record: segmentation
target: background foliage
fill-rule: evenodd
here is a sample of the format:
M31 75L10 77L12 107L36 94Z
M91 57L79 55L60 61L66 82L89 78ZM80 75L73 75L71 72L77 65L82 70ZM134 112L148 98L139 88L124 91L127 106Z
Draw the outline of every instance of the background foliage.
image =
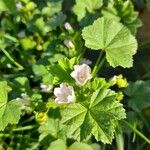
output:
M150 99L149 62L146 58L149 54L149 38L141 41L137 40L137 33L142 24L139 15L143 10L149 8L149 1L145 2L142 0L138 1L134 0L69 0L1 0L0 5L0 87L0 149L11 149L20 150L24 149L31 150L43 149L54 150L78 150L82 149L93 150L116 149L121 150L126 149L131 150L135 149L140 150L144 149L146 150L150 149ZM82 58L89 58L92 62L91 66L93 78L88 84L82 88L77 86L70 75L74 65L82 63ZM65 82L73 86L76 92L76 103L65 105L60 105L54 102L53 89L58 86L61 82ZM73 26L69 30L64 26L67 21ZM116 84L112 79L113 75L117 75L117 79ZM130 84L126 87L127 83L126 79L118 74L123 74L127 79ZM71 41L72 45L65 44L65 40Z

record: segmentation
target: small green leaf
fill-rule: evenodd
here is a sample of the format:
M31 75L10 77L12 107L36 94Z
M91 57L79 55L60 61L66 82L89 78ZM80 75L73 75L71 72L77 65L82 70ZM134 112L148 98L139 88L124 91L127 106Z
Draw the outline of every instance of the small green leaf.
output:
M47 15L51 17L55 14L61 11L62 7L62 0L48 0L47 5L47 7L43 7L42 12L42 14Z
M58 64L53 65L49 68L52 75L53 75L58 78L59 81L64 82L64 81L67 82L71 82L75 81L71 78L70 73L71 73L73 69L73 65L74 65L78 62L77 58L73 58L69 60L68 58L62 58L64 59L60 59L58 62Z
M36 45L36 43L33 39L29 37L24 37L26 38L22 38L20 41L20 43L23 49L25 50L29 50L33 49Z
M125 93L128 97L129 95L128 103L129 107L130 107L137 112L139 112L139 113L145 108L146 108L150 107L150 83L149 79L148 81L144 81L138 80L140 81L132 82L129 84L129 86L125 89Z
M67 148L66 144L63 140L59 139L57 140L53 142L52 142L50 146L47 150L67 150Z
M82 149L89 150L93 150L92 147L87 144L83 143L76 142L72 144L68 149L69 150L84 150Z
M105 78L94 78L94 82L93 80L91 87L93 87L91 88L95 90L98 89L102 88L106 86L106 82Z
M0 131L3 131L8 124L17 124L20 118L21 112L21 103L15 100L14 100L7 102L7 83L3 81L1 81L0 84L0 90L1 88L0 95Z
M97 50L102 50L106 52L106 58L110 65L114 67L121 66L125 68L128 67L126 68L132 67L133 63L133 56L136 52L137 48L137 42L135 38L125 26L118 22L112 19L108 19L103 17L98 19L92 23L94 24L84 28L82 32L83 39L85 40L85 46L92 49Z
M86 103L86 105L78 103L68 105L68 107L64 110L62 110L62 123L67 125L68 126L67 131L67 136L72 136L75 138L76 134L80 140L84 140L85 139L92 134L94 135L97 141L101 141L104 143L111 143L114 135L113 136L115 129L115 121L123 119L126 117L125 111L122 106L116 99L116 95L114 91L103 89L105 90L99 90L95 91L91 97L89 106ZM89 101L89 99L86 100Z
M98 9L102 6L103 1L101 0L76 0L76 4L73 9L74 13L77 15L78 19L78 21L82 21L80 20L82 19L86 16L86 12L92 13L96 12L94 11Z

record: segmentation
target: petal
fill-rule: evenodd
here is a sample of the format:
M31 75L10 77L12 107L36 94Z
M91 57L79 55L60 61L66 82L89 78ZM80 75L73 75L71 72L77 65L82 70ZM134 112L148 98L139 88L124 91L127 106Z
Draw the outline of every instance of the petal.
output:
M57 97L58 94L61 94L61 88L55 88L54 91L54 95Z

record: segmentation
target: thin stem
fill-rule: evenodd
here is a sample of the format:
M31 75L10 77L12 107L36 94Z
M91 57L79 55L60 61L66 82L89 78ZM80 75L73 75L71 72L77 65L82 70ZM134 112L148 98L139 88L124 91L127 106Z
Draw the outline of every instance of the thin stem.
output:
M99 71L102 67L105 61L105 55L100 62L97 69L96 73L100 72Z
M122 122L125 124L138 135L148 143L150 144L150 139L149 139L142 133L134 127L128 122L124 120Z
M26 120L25 120L21 123L23 124L27 123L33 120L34 119L36 118L33 116L32 116Z
M99 66L99 64L102 64L100 63L103 53L102 49L101 51L95 65L92 72L93 78L95 76L99 69L97 68L101 68Z
M13 131L16 132L14 131L19 131L30 130L34 128L36 126L29 125L31 126L27 126L18 128L11 130Z
M23 66L21 65L13 59L10 55L5 49L1 48L2 51L11 62L15 64L18 68L22 70L23 68Z

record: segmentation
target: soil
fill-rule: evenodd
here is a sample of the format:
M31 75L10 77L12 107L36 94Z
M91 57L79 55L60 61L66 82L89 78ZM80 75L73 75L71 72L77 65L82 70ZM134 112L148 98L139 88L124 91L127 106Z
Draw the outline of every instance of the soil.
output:
M140 41L144 41L142 40L150 38L150 10L144 9L146 10L144 10L140 13L140 17L143 23L142 27L139 28L137 36L139 40Z

